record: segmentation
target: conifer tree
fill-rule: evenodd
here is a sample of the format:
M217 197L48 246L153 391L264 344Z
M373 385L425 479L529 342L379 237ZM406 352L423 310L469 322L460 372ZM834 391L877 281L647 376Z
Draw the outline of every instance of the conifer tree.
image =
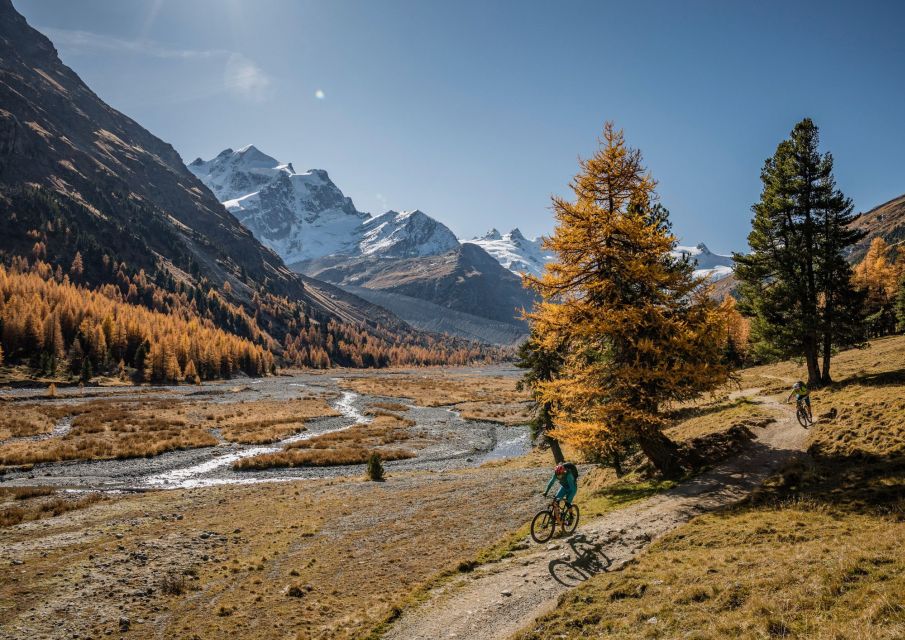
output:
M900 270L897 264L889 260L890 247L882 237L875 237L872 242L864 258L854 269L853 281L865 294L865 309L869 333L873 336L881 336L894 332L896 327L895 305Z
M539 385L553 380L559 373L562 363L562 356L561 349L555 350L544 349L540 344L536 336L532 334L526 341L519 346L517 357L516 366L526 370L522 379L518 383L518 389L522 390L526 386L533 392L535 416L531 424L534 438L543 435L547 444L550 448L556 463L564 462L565 458L558 441L549 434L554 429L551 402L542 398L539 389Z
M77 251L70 267L70 272L76 281L79 281L84 271L84 266L83 259L81 253Z
M751 253L734 255L743 312L752 316L752 346L761 356L786 357L804 356L807 366L809 384L815 386L830 382L830 360L834 348L860 343L862 322L858 295L851 284L851 270L845 259L845 250L864 236L850 225L856 219L851 201L836 188L833 176L833 157L828 153L820 155L818 128L807 117L795 126L789 138L779 144L774 155L765 162L761 175L763 186L760 201L753 206L752 230L748 237Z
M542 300L529 316L539 349L563 352L563 361L554 379L534 383L541 401L550 405L556 427L551 434L597 457L606 456L626 441L635 442L663 475L676 475L683 464L678 446L661 432L668 423L662 412L664 404L693 398L725 381L729 372L722 362L725 324L716 304L710 300L701 280L693 277L693 265L670 255L677 241L671 233L667 210L658 204L654 181L644 168L640 152L626 146L622 132L607 123L597 153L581 163L581 170L570 185L576 195L574 203L558 197L552 200L557 226L543 245L558 257L540 278L526 277L527 283L541 294Z

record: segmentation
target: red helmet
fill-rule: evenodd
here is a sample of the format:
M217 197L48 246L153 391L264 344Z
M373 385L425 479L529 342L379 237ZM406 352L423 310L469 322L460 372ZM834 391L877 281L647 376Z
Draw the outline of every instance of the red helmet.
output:
M566 469L564 465L565 464L560 463L555 467L554 472L556 475L560 475L565 473Z

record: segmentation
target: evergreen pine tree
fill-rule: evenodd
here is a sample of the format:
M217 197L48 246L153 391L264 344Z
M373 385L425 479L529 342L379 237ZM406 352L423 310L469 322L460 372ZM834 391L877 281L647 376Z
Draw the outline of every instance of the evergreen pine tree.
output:
M635 442L661 473L668 476L681 472L682 461L678 446L661 432L668 424L662 413L664 404L693 398L725 381L729 372L722 362L724 322L716 303L709 299L701 280L693 278L693 265L670 255L677 241L670 231L668 212L656 202L655 183L643 166L640 152L626 146L622 133L607 122L598 152L581 163L581 171L571 184L576 200L552 199L558 226L543 245L558 256L541 278L527 277L527 282L544 298L529 316L539 349L563 352L558 377L534 383L542 402L549 403L556 426L551 435L574 445L598 458L607 456L627 441Z
M531 423L532 433L535 439L542 434L547 444L550 448L556 463L563 463L565 459L558 441L548 434L553 430L552 407L550 401L544 401L539 392L539 384L551 381L558 375L562 362L562 354L560 350L546 350L539 343L533 334L519 346L517 355L516 366L526 370L517 386L520 391L527 387L531 390L534 401L535 416Z
M86 356L82 361L82 365L80 375L80 381L84 383L89 382L93 374L90 359Z
M863 236L849 225L858 216L852 215L852 203L836 187L832 172L834 158L828 153L820 155L818 129L807 117L795 126L789 139L780 142L774 155L766 161L761 173L763 185L760 201L753 206L752 230L749 235L750 254L735 254L741 309L752 317L752 347L762 356L787 357L804 356L807 366L809 384L815 386L830 381L830 360L834 348L860 343L862 320L856 294L851 283L851 270L844 258L844 251Z

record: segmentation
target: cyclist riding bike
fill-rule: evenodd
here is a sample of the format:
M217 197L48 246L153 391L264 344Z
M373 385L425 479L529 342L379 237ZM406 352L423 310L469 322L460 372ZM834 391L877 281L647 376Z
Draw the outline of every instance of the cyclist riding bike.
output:
M801 381L797 381L792 388L792 392L787 399L787 402L797 396L796 402L799 407L803 404L807 407L808 420L813 420L811 409L811 403L807 386Z
M565 510L568 511L577 492L577 470L574 464L570 463L558 463L552 475L543 494L546 498L554 482L558 481L560 486L555 496L555 500L560 500L565 499L566 505Z

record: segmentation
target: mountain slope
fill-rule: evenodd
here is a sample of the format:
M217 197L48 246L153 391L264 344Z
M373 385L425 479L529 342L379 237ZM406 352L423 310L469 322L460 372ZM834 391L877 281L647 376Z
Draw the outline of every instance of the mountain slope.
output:
M348 259L324 260L316 265L315 277L343 286L360 287L399 294L429 302L437 306L503 323L526 330L526 326L519 316L521 308L530 309L534 299L532 293L522 287L521 279L507 270L477 245L466 243L444 255L392 260L367 257Z
M481 247L505 268L517 274L528 273L537 277L542 274L546 263L554 259L551 253L543 249L541 237L530 241L516 228L506 234L501 234L495 227L482 237L466 241Z
M106 292L159 311L195 316L279 352L290 342L297 347L298 363L309 363L312 350L333 345L328 356L336 362L353 365L353 351L364 348L388 353L391 345L436 349L436 357L463 347L420 334L391 314L349 294L310 294L299 276L286 267L278 255L263 246L184 165L172 147L102 101L59 58L50 40L30 27L8 0L0 0L0 260L9 264L20 258L49 263L49 271L68 272L82 285L93 288L114 286ZM322 330L302 331L302 325Z
M343 285L345 290L388 310L414 327L423 331L446 334L482 343L502 345L514 345L524 340L528 333L524 325L498 321L472 314L458 311L421 299L390 291Z
M507 271L476 245L462 245L446 226L421 211L390 211L375 217L358 211L321 169L298 174L290 163L281 163L251 145L235 151L227 149L211 160L196 159L187 168L208 186L231 212L265 244L281 255L295 271L334 283L382 306L415 327L495 344L511 344L526 333L526 324L517 317L522 307L530 307L533 297L521 287L520 278ZM530 245L516 230L509 236Z
M861 215L858 219L854 221L853 226L866 232L865 238L855 245L850 256L852 262L860 261L864 257L871 242L876 237L882 237L891 245L905 241L905 194L876 207Z

